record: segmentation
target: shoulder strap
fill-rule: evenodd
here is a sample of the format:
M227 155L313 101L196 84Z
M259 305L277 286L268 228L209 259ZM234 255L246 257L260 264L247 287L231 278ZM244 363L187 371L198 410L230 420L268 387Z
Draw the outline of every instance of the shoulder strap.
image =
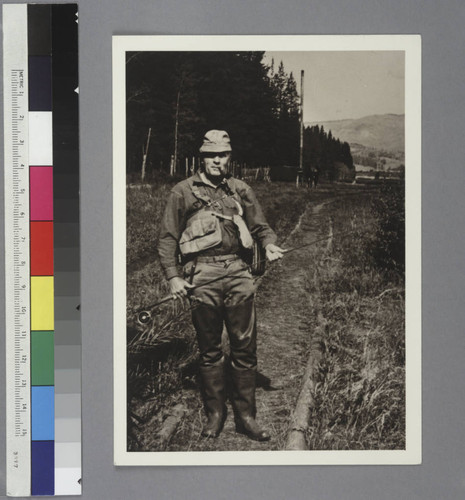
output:
M228 196L232 196L236 194L240 197L240 196L234 186L231 186L229 182L228 183L226 179L225 186L226 184L226 189L224 189L224 190Z
M237 195L242 202L242 198L237 190L233 184L231 187L231 183L227 183L228 191L229 191L228 196L231 196L233 200L236 204L238 209L239 214L242 218L243 214L243 209L241 205L234 197L234 195Z
M205 206L210 206L212 203L212 201L210 197L206 195L202 195L198 189L192 185L192 192L196 198L200 200Z
M241 199L240 195L234 187L227 183L226 185L227 189L224 189L226 195L221 198L217 200L213 200L207 195L202 195L197 187L192 184L191 189L194 196L202 202L204 206L200 209L211 206L215 201L219 201L227 197L232 197L238 206L239 213L242 217L243 212L242 208L238 202L234 199L234 195L237 195Z

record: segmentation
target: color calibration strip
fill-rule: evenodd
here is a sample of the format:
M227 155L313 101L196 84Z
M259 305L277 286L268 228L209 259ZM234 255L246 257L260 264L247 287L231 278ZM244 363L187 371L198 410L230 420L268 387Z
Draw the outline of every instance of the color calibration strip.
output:
M3 6L4 46L5 200L6 289L7 417L7 493L12 496L81 494L81 347L79 305L80 300L79 235L79 193L77 8L76 4L38 5L12 4Z

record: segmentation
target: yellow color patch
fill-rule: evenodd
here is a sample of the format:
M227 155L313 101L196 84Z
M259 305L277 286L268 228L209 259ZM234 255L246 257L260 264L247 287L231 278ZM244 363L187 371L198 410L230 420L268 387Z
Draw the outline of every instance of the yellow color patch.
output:
M39 277L31 277L31 330L48 331L54 330L54 280L53 276L41 276Z

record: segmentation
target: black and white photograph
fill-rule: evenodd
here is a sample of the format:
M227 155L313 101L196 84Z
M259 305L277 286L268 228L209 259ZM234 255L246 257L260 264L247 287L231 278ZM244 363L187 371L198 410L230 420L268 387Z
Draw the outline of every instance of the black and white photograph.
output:
M421 464L421 249L420 245L421 119L420 37L411 35L305 36L113 37L113 157L115 465Z

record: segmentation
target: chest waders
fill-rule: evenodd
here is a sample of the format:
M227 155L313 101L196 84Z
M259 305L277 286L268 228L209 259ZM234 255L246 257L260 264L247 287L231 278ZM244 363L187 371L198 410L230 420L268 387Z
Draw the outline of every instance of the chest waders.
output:
M244 266L232 279L220 280L210 285L193 290L193 296L198 299L192 311L192 320L196 331L200 355L200 370L202 393L207 422L202 431L204 437L213 438L218 436L222 429L226 418L226 385L225 362L221 339L224 324L228 334L230 346L230 370L232 382L231 402L233 406L237 431L245 434L254 440L265 441L270 438L269 434L260 428L255 420L256 409L255 396L257 360L256 353L256 338L257 334L254 298L255 287L249 272L240 259L221 263L221 256L209 258L202 257L193 262L199 273L189 272L195 286L195 280L216 272L225 273L225 266ZM237 226L241 244L252 246L252 238L247 239L247 233L240 234L239 217L246 228L242 217L241 208L236 199L239 214L214 212L213 218L230 220ZM199 240L206 235L191 231L184 240L184 248L198 248ZM193 189L193 193L205 206L199 210L211 211L212 201ZM202 233L202 227L209 227L212 235L214 230L213 226L202 222L197 225ZM215 238L211 236L199 244L209 246Z

